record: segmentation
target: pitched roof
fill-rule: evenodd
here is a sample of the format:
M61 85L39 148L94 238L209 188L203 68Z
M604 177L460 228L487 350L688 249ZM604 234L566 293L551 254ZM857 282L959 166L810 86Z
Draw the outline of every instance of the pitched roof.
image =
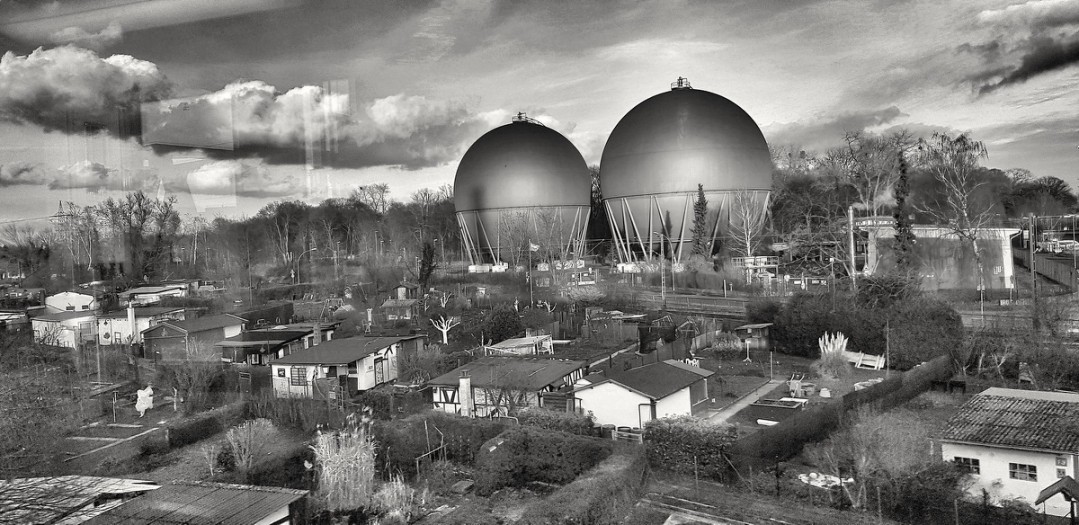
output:
M1079 432L1076 428L1076 423L1079 419L1079 395L1075 394L1008 389L1004 388L990 388L975 396L962 406L957 414L951 418L937 437L942 440L1003 447L1045 450L1057 452L1079 453Z
M585 361L560 360L536 358L492 357L480 358L429 381L428 384L440 386L458 386L462 372L468 372L473 387L514 386L527 391L538 391L550 385L556 385L566 376L588 365Z
M314 364L345 364L356 361L399 342L424 337L423 335L413 335L382 337L369 337L359 336L327 341L308 349L296 352L290 355L272 362L273 365Z
M244 332L228 338L215 344L215 346L232 347L248 347L275 346L294 341L312 333L312 330L256 330Z
M160 488L107 511L88 521L84 525L139 525L156 524L171 525L204 524L227 525L247 525L260 522L279 510L304 497L308 491L275 487L243 485L203 482L183 482L177 481L164 485Z
M136 317L151 317L185 310L185 307L145 306L143 307L134 307L134 312ZM127 309L120 309L113 311L104 313L97 316L100 318L127 318Z
M35 316L31 319L53 322L60 322L68 320L86 317L94 318L95 314L92 310L82 310L80 311L63 311Z
M1072 500L1079 499L1079 482L1069 476L1065 476L1048 487L1040 491L1038 496L1035 502L1035 506L1039 505L1044 501L1059 493L1064 495L1065 499Z
M167 325L186 332L190 334L230 326L242 325L246 320L240 317L229 314L218 314L180 321L162 321L157 326ZM156 326L145 331L153 330Z
M187 288L186 285L163 285L159 286L146 286L133 288L120 293L119 295L148 294L162 293L162 292L174 290L182 290Z
M686 369L689 365L684 367L671 364L665 361L650 364L624 371L611 372L606 380L597 381L590 385L581 386L576 390L584 390L606 382L612 382L639 393L651 399L656 400L662 399L708 377L699 372Z
M489 348L497 349L504 348L515 348L525 346L532 346L542 341L552 339L552 335L541 335L535 336L513 338L507 339L488 347Z
M410 307L418 303L418 299L388 299L380 306L383 308L390 308L395 307L399 308Z
M691 372L706 378L713 376L715 372L696 366L691 365L681 361L671 359L662 361L670 366L674 366Z

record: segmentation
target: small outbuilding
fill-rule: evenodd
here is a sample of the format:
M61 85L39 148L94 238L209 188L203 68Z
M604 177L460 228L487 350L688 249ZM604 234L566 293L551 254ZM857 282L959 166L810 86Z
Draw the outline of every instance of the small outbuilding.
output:
M744 346L748 344L751 348L767 350L771 348L770 337L770 330L774 323L755 323L738 326L734 330L734 332L739 338Z
M506 416L528 406L542 406L543 394L569 390L575 381L583 377L588 365L585 361L538 358L503 357L482 357L427 382L432 389L434 409L465 416L487 417L495 415Z
M337 395L336 391L348 396L397 380L399 370L399 359L401 355L416 352L424 343L426 335L420 334L397 336L371 337L360 336L328 341L271 362L273 386L276 397L304 397L317 398Z
M221 525L288 525L300 523L304 516L306 497L309 491L277 487L230 484L196 481L173 481L145 494L104 512L84 523L90 525L210 524Z
M229 314L219 314L181 321L164 321L142 332L146 356L159 360L179 360L194 356L209 358L216 344L228 338L239 334L245 319Z
M99 304L97 298L93 295L84 293L69 291L65 291L49 296L45 298L46 313L57 313L67 311L94 311L98 310Z
M95 313L91 311L65 311L63 312L42 315L31 318L31 323L34 334L34 340L42 344L77 349L81 344L93 342L94 336Z
M707 380L715 373L677 360L666 360L623 371L612 372L608 375L594 374L586 377L576 383L573 393L578 411L592 414L598 424L641 428L652 419L682 415L692 415L694 407L708 400Z

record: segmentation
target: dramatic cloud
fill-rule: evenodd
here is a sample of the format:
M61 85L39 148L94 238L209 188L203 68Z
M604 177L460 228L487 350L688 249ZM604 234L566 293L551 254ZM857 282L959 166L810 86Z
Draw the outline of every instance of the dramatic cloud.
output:
M988 93L1007 85L1024 82L1041 74L1065 68L1079 62L1079 38L1073 38L1069 40L1062 39L1058 40L1048 36L1033 36L1024 43L1022 55L1018 66L1002 71L998 69L989 71L989 73L1001 72L999 80L981 85L978 92L982 94Z
M169 82L154 64L125 55L118 55L102 58L92 51L71 46L49 49L38 49L26 56L19 56L9 52L0 57L0 119L18 123L34 123L46 128L78 132L107 129L121 136L131 125L124 119L142 100L158 98L169 91Z
M52 43L60 45L69 44L99 52L120 42L123 38L123 31L121 26L117 21L112 21L107 26L97 33L91 33L77 26L65 28L57 31L49 36Z
M1003 87L1027 81L1042 74L1063 69L1079 62L1079 4L1073 0L1035 0L1001 9L981 11L976 21L999 35L994 40L980 44L966 44L959 47L960 51L972 53L982 59L984 68L967 78L978 88L979 94L986 94Z
M355 168L385 165L418 168L439 164L458 157L463 147L490 125L488 119L472 112L463 104L400 94L375 100L365 106L362 112L351 112L348 94L317 86L303 86L280 93L271 85L256 80L231 84L216 92L184 100L173 100L145 105L143 109L143 141L162 153L179 149L200 148L214 159L257 157L269 163Z
M173 183L165 187L173 191L187 191L193 195L243 196L256 197L277 197L294 195L301 190L297 185L301 177L291 176L271 176L266 166L248 164L237 160L208 162L190 172L186 177L186 185Z
M16 162L0 166L0 187L20 185L32 185L43 184L45 179L45 175L42 171L40 166L27 162Z
M766 126L764 131L769 143L775 145L789 144L798 146L805 150L820 151L840 144L846 132L863 130L887 124L905 115L895 105L881 110L845 113L823 120Z

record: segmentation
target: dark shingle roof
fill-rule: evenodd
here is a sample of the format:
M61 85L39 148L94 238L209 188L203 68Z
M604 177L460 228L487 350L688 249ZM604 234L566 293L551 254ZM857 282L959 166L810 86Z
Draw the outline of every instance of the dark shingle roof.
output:
M588 365L583 361L505 357L483 357L462 366L452 371L430 380L427 384L441 386L458 386L462 372L468 372L474 387L511 386L526 391L538 391L550 385L556 385L566 376Z
M662 399L708 377L700 372L688 370L689 365L679 366L664 362L650 364L624 371L610 373L607 381L613 382L640 393L654 400ZM592 384L599 384L605 382L601 380Z
M421 335L408 335L404 336L382 337L365 337L361 336L331 340L305 350L299 351L283 358L273 361L273 365L310 364L344 364L353 362L399 342L424 337Z
M1079 395L1073 394L994 388L990 388L965 403L957 414L950 419L938 437L942 440L995 446L1046 450L1058 452L1079 453L1079 433L1075 424L1079 421Z
M238 485L204 482L172 482L105 512L85 523L89 525L144 525L148 524L183 525L191 524L246 525L259 522L281 509L304 497L307 491L275 487Z

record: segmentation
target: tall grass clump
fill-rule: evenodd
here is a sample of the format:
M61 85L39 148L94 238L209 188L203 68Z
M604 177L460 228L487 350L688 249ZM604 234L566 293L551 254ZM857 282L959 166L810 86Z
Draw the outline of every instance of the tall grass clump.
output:
M314 444L310 446L315 455L318 485L314 500L324 509L333 512L351 511L370 506L375 490L375 461L376 445L369 430L370 420L366 417L357 422L355 417L350 415L348 423L342 430L331 432L318 431Z
M816 365L822 377L835 378L846 378L850 373L850 366L844 354L848 340L840 331L830 336L826 332L818 341L820 352L820 358Z

